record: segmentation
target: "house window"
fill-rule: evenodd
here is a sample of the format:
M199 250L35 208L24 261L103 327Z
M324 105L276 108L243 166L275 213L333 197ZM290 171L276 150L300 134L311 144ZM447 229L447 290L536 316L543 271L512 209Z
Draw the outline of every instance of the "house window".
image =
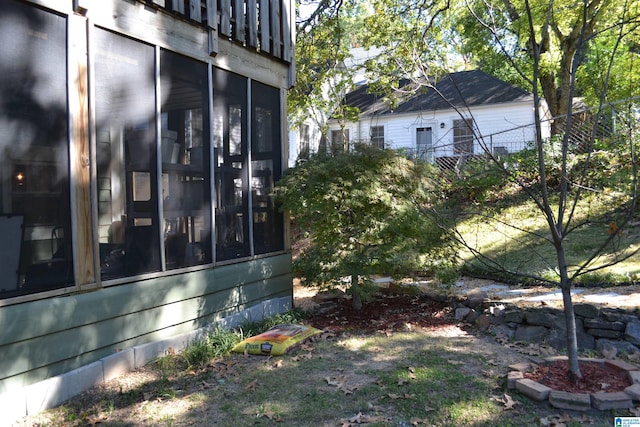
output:
M269 87L254 81L252 85L252 99L251 172L252 221L254 254L262 254L284 249L283 216L275 205L273 198L274 183L281 178L281 151L280 98L278 89Z
M453 121L454 154L459 155L471 155L474 151L473 119L459 119Z
M349 129L343 129L341 130L335 130L331 131L331 140L332 152L342 152L347 151L349 142Z
M19 2L0 0L0 59L0 150L0 235L0 298L4 298L63 287L74 283L72 256L68 131L67 68L67 18Z
M310 153L310 134L309 136L310 130L309 125L305 124L301 124L299 132L300 136L299 154L299 158L308 158Z
M371 126L370 131L371 145L380 149L384 149L384 126Z
M161 270L157 164L156 145L155 64L155 49L151 46L96 28L94 33L95 47L95 100L98 202L98 229L101 265L102 280L136 275Z

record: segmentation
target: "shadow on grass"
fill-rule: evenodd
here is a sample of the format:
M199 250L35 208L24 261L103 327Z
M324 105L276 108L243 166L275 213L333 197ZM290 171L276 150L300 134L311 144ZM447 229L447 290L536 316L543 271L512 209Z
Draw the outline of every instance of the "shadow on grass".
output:
M387 335L350 335L305 344L290 354L280 357L229 355L198 370L187 370L177 355L147 366L140 374L140 383L126 376L75 398L53 411L67 426L80 426L102 417L101 424L110 426L151 425L241 426L266 425L318 426L355 425L367 421L370 426L445 425L486 426L515 426L540 425L540 419L562 412L543 404L536 404L504 389L507 365L527 358L491 341L468 335L444 336L425 331ZM597 425L610 425L614 415L610 413L591 413L587 415ZM500 401L507 391L518 403L508 411ZM583 414L569 414L575 421L582 419Z

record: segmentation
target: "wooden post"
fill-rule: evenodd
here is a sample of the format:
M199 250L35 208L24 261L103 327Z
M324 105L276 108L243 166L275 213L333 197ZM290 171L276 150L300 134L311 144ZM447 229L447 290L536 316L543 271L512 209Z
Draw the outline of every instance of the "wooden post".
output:
M234 38L241 43L245 43L245 21L244 0L234 0L233 15L235 25L234 28Z
M260 0L259 28L260 26L260 49L262 52L269 53L271 52L270 39L271 39L270 20L270 13L269 0Z
M283 59L288 62L291 60L292 39L291 28L295 26L292 16L291 10L292 6L292 0L282 0L282 23L283 33L282 37L283 41Z
M206 9L207 15L208 37L208 52L210 56L215 56L219 52L218 39L218 19L217 4L217 0L207 0Z
M184 1L182 0L172 0L172 10L179 13L183 15L185 14Z
M248 38L247 42L249 46L253 47L257 47L258 26L257 17L257 0L247 0L247 9L248 31Z
M73 248L74 270L76 286L80 286L92 283L96 280L95 275L91 195L91 163L90 151L88 90L87 19L76 15L71 17L69 23L69 38L72 42L69 54L69 66L68 79L69 83L70 133L70 173L72 210L71 214L74 231L72 234L74 242Z
M231 20L230 13L231 5L230 0L221 0L220 21L220 26L219 30L221 34L231 38Z
M273 55L279 58L283 57L282 56L281 49L282 44L281 25L281 0L272 0L272 8L271 15L272 23L271 27L272 31L272 51Z
M198 22L202 22L201 5L201 1L199 0L190 0L189 3L189 18L194 21Z

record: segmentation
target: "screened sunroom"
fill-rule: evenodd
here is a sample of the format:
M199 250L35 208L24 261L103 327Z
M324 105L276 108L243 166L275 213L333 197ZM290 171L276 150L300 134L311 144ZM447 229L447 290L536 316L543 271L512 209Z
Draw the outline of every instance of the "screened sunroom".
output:
M99 0L0 0L0 205L0 325L0 408L14 391L107 357L114 352L176 336L273 300L290 302L292 290L290 261L284 219L272 200L272 189L282 173L286 151L286 91L293 81L292 6L290 0Z

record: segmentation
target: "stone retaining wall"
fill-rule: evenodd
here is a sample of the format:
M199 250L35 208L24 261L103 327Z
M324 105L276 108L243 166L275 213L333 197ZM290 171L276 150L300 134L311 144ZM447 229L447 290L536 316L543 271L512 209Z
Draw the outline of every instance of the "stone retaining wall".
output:
M515 305L488 301L480 295L470 295L456 308L455 315L457 320L474 324L481 330L511 340L547 344L558 349L566 349L566 324L563 310L549 307L520 307ZM604 354L615 349L617 354L640 354L640 321L637 310L633 312L615 308L599 307L595 305L582 303L574 305L579 350L596 350Z

